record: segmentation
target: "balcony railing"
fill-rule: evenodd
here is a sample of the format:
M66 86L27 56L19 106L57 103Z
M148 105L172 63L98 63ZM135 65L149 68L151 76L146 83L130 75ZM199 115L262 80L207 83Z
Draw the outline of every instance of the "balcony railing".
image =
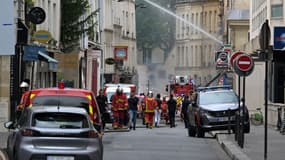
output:
M196 2L202 2L206 0L176 0L176 4L183 3Z

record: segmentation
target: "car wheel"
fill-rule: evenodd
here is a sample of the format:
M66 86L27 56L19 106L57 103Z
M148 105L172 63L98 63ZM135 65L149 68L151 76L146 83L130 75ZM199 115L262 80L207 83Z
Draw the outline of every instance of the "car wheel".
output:
M196 125L197 131L197 137L200 138L204 138L205 137L205 133L201 127L197 126Z
M188 136L191 137L195 137L196 134L195 129L192 125L189 125L188 128Z
M249 123L245 125L244 128L244 133L250 133L250 123Z

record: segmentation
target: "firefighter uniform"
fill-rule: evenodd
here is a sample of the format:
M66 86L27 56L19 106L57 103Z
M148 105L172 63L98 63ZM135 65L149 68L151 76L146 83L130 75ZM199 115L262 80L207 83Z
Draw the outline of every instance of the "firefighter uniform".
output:
M146 126L147 128L151 128L153 127L154 115L154 111L157 106L156 100L151 96L147 97L145 99L145 118Z
M166 98L164 97L163 96L162 105L161 103L162 112L162 116L164 119L166 124L170 123L169 122L168 110Z
M126 112L128 108L128 104L127 97L121 92L123 91L118 91L114 96L112 100L112 110L114 119L113 124L113 129L122 128L125 122L126 114Z

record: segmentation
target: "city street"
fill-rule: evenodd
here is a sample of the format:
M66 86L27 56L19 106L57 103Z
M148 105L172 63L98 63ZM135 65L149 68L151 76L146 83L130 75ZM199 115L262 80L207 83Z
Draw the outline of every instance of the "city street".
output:
M191 159L200 160L229 160L228 156L225 153L217 142L215 138L208 134L206 134L206 138L191 138L187 136L187 132L184 126L181 122L177 122L178 126L174 128L164 127L149 129L139 127L135 131L131 130L130 132L106 132L103 138L104 148L104 160L124 160L122 159L129 160L187 160ZM141 124L139 121L139 125Z

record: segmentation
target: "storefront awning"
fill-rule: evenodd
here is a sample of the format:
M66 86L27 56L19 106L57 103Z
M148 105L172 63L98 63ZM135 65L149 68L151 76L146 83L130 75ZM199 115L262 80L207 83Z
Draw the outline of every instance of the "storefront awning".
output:
M52 63L57 63L59 62L55 59L40 51L38 51L38 54L46 60L47 62Z
M40 60L42 59L44 61L48 62L49 66L48 64L49 67L49 70L54 71L58 69L58 61L55 59L40 51L38 51L39 58Z

